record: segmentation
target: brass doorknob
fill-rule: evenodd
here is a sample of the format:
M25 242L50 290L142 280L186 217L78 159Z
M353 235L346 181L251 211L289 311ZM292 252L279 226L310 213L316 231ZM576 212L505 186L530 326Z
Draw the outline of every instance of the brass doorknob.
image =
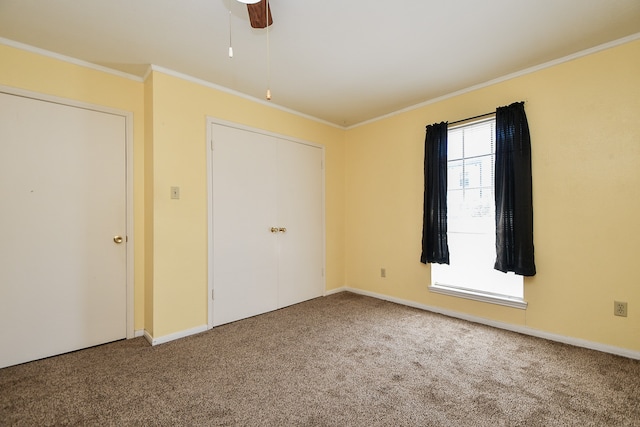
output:
M272 233L275 233L279 231L280 230L276 227L271 227L270 230Z
M287 231L287 229L283 227L281 228L279 228L278 231L283 233Z
M113 241L117 244L119 244L123 242L123 237L121 236L114 236Z

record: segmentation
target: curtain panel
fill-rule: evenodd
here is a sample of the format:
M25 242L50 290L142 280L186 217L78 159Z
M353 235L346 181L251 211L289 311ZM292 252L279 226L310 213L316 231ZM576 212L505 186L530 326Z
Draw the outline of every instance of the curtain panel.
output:
M532 192L531 147L529 129L523 102L518 102L504 107L498 107L496 111L496 156L495 173L496 235L496 256L495 269L504 272L511 271L523 276L532 276L536 274L536 270L534 258Z
M423 225L421 263L432 263L449 264L449 252L447 238L447 177L448 169L447 160L448 138L448 125L446 121L426 126L424 166L424 190Z

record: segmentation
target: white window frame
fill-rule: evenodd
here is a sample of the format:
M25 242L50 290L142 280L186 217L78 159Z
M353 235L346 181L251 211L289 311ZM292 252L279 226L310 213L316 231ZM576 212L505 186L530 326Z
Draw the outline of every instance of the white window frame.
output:
M431 264L431 283L428 288L430 292L468 299L520 309L527 309L527 303L524 299L524 282L522 276L516 276L521 280L522 292L522 297L519 297L486 291L476 288L469 284L449 284L438 282L436 276L438 276L437 269L440 268L437 264ZM465 122L453 127L448 128L450 131L464 127L469 127L491 121L495 121L495 115L483 119ZM436 269L436 274L433 273Z

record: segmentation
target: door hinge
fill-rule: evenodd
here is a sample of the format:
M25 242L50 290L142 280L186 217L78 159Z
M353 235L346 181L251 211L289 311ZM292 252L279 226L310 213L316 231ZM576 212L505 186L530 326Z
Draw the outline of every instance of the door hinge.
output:
M214 290L212 290L211 293L211 299L214 300Z
M210 146L212 151L214 151L214 139L212 138L210 142Z
M321 276L324 277L325 275L325 270L323 267L321 270Z

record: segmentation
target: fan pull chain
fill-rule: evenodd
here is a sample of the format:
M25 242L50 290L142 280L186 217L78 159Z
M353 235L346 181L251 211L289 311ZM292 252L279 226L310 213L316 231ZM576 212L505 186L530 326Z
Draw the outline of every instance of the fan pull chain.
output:
M228 54L230 58L233 58L232 37L232 29L231 25L232 21L232 14L230 9L229 11L229 47Z
M266 26L267 38L267 86L266 99L270 101L271 100L270 81L271 83L270 72L270 51L269 28L269 0L266 0L265 5Z

